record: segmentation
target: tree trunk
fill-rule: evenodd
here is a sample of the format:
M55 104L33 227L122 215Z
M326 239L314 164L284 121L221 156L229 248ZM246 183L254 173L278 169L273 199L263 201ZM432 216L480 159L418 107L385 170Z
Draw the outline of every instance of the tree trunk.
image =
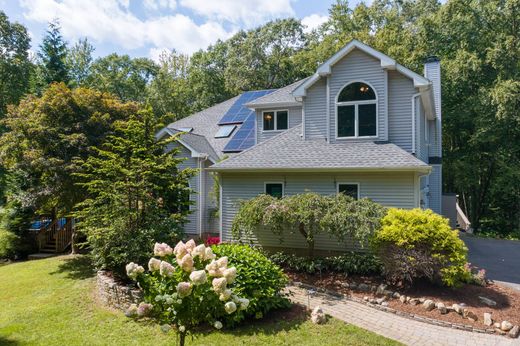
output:
M179 335L179 344L180 346L184 346L185 344L186 332L180 332Z
M299 226L299 231L306 240L308 248L308 254L309 258L313 258L314 256L314 238L309 238L309 236L307 232L305 231L305 227L303 223L300 223Z

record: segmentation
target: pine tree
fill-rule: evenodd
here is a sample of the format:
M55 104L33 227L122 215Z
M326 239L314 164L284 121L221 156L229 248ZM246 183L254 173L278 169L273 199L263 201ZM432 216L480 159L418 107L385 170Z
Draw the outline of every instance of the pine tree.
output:
M55 20L49 24L49 27L41 45L40 46L41 51L38 54L41 60L43 69L43 76L45 83L49 84L53 82L61 82L68 83L69 79L67 66L66 64L67 50L67 45L62 36L60 30L59 22Z

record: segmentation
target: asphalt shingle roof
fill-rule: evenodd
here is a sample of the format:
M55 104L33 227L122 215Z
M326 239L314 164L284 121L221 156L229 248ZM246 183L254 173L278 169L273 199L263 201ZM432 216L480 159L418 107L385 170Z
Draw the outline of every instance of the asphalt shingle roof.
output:
M185 133L181 135L180 140L184 142L187 145L194 149L198 152L208 154L211 159L215 162L219 161L219 157L213 148L205 137L201 135L190 133Z
M297 88L300 84L304 82L307 78L305 78L287 86L281 88L276 91L247 103L247 106L253 106L251 107L258 106L263 104L282 103L280 104L292 103L296 103L295 99L292 95L293 90Z
M343 169L372 169L383 168L400 170L419 169L429 169L428 165L394 144L386 142L358 141L347 141L329 144L324 140L303 140L301 136L301 125L284 132L243 152L218 163L209 169L214 170L286 170L296 169L294 170Z

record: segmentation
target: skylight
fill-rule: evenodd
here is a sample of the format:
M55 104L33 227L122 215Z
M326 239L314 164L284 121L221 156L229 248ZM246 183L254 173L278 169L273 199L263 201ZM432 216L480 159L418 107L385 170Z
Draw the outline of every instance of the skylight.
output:
M222 127L221 125L218 131L215 135L215 138L226 138L230 136L236 128L238 126L234 125L223 125Z

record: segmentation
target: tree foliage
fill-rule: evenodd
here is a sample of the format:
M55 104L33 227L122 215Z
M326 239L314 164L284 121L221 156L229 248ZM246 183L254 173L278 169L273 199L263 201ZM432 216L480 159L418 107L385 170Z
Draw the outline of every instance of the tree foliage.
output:
M62 82L67 83L69 79L68 71L66 63L66 58L68 49L67 44L61 35L59 23L58 21L54 21L49 24L47 32L43 39L38 55L41 61L43 69L43 79L46 84L49 84L53 82Z
M70 78L69 86L76 87L86 86L86 83L91 73L91 68L93 61L93 57L92 55L95 49L93 45L86 39L81 39L70 48L66 57L66 63Z
M77 205L78 229L86 235L98 268L108 268L120 274L125 264L131 261L142 262L150 256L150 251L155 241L177 241L182 235L182 226L189 211L189 193L188 180L196 171L192 169L179 170L178 165L184 159L175 157L175 151L165 152L166 145L175 141L178 137L172 137L166 140L155 140L156 123L152 112L148 109L130 115L127 120L119 120L114 123L114 131L105 142L97 146L87 158L75 160L74 163L82 167L82 171L73 175L79 179L76 185L87 191L87 197Z

